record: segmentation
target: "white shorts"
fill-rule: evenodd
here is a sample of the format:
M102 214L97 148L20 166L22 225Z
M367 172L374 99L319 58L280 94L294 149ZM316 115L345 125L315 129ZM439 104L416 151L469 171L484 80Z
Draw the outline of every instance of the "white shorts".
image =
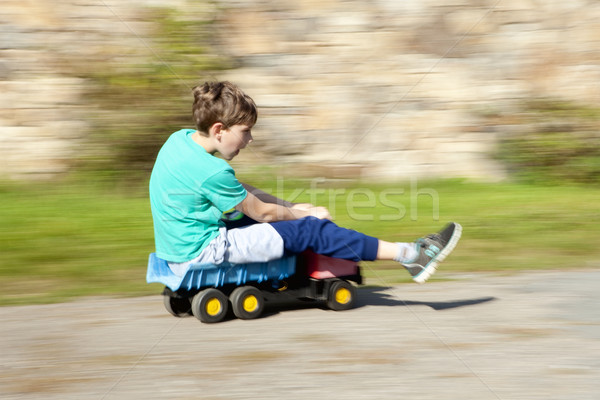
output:
M229 230L224 227L220 228L220 234L208 244L208 245L195 259L181 263L175 263L169 262L168 265L175 275L180 276L184 276L193 264L219 264L226 262L236 264L258 262L265 262L283 257L284 251L284 243L282 238L274 228L269 223L259 223Z

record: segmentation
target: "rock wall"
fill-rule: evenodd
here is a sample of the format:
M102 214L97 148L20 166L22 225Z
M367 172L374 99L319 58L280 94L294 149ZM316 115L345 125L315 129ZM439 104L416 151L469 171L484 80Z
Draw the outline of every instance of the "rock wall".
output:
M503 179L504 169L490 157L500 136L512 128L509 122L496 123L487 116L518 113L523 101L534 98L557 98L600 106L600 3L595 1L475 0L376 0L372 1L332 0L222 0L211 5L220 8L216 48L236 60L237 67L218 76L238 83L256 100L261 110L253 144L239 159L240 165L262 163L286 166L297 171L328 176L359 176L370 179L405 179L411 177L468 177L489 180ZM70 156L79 152L89 128L84 115L89 104L80 96L86 80L61 74L73 56L91 62L98 57L151 57L151 49L140 45L147 27L135 19L136 8L157 5L175 7L185 11L190 4L183 1L114 1L70 0L61 2L4 0L0 17L2 39L0 51L0 172L14 177L51 175L68 169Z
M390 178L463 176L490 180L501 179L505 172L490 156L498 139L511 126L498 126L485 116L493 114L516 113L524 100L543 97L560 98L598 105L600 101L600 4L592 1L460 1L410 0L344 1L323 0L319 1L238 1L240 12L225 15L223 40L226 49L241 60L242 66L228 75L240 83L263 105L261 128L269 132L266 147L284 157L315 165L314 169L339 171L336 165L352 165L363 177Z
M73 73L73 65L87 63L91 69L96 61L105 57L134 56L139 45L131 29L144 33L143 27L135 24L135 9L130 6L120 6L114 1L72 0L55 2L48 0L2 0L0 19L0 176L18 179L40 178L51 177L65 172L71 167L71 159L83 150L86 136L90 128L88 117L93 103L83 97L87 81ZM116 11L123 17L117 17Z

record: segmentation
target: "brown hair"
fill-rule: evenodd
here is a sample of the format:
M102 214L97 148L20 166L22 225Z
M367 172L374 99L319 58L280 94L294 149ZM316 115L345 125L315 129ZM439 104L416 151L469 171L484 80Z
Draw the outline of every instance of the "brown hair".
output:
M253 100L240 89L237 85L226 81L222 82L208 82L193 88L194 101L193 106L193 118L198 131L208 135L209 128L216 122L220 122L224 125L226 129L234 125L242 124L252 126L256 123L257 117L257 108Z

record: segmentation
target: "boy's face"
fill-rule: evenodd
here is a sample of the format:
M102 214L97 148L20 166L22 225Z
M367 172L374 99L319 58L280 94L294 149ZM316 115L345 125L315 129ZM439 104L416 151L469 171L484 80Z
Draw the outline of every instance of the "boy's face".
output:
M251 126L243 125L234 125L229 128L221 130L221 138L218 151L226 160L230 160L239 154L240 150L246 147L253 139L251 132Z

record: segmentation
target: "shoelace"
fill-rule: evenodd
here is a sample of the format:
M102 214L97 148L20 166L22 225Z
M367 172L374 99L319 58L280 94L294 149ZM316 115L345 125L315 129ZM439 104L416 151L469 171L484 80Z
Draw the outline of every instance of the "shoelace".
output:
M424 239L426 239L437 242L438 243L444 244L444 240L442 238L440 234L434 233L435 234L430 234L425 237ZM420 242L421 246L424 247L427 245L424 240Z

